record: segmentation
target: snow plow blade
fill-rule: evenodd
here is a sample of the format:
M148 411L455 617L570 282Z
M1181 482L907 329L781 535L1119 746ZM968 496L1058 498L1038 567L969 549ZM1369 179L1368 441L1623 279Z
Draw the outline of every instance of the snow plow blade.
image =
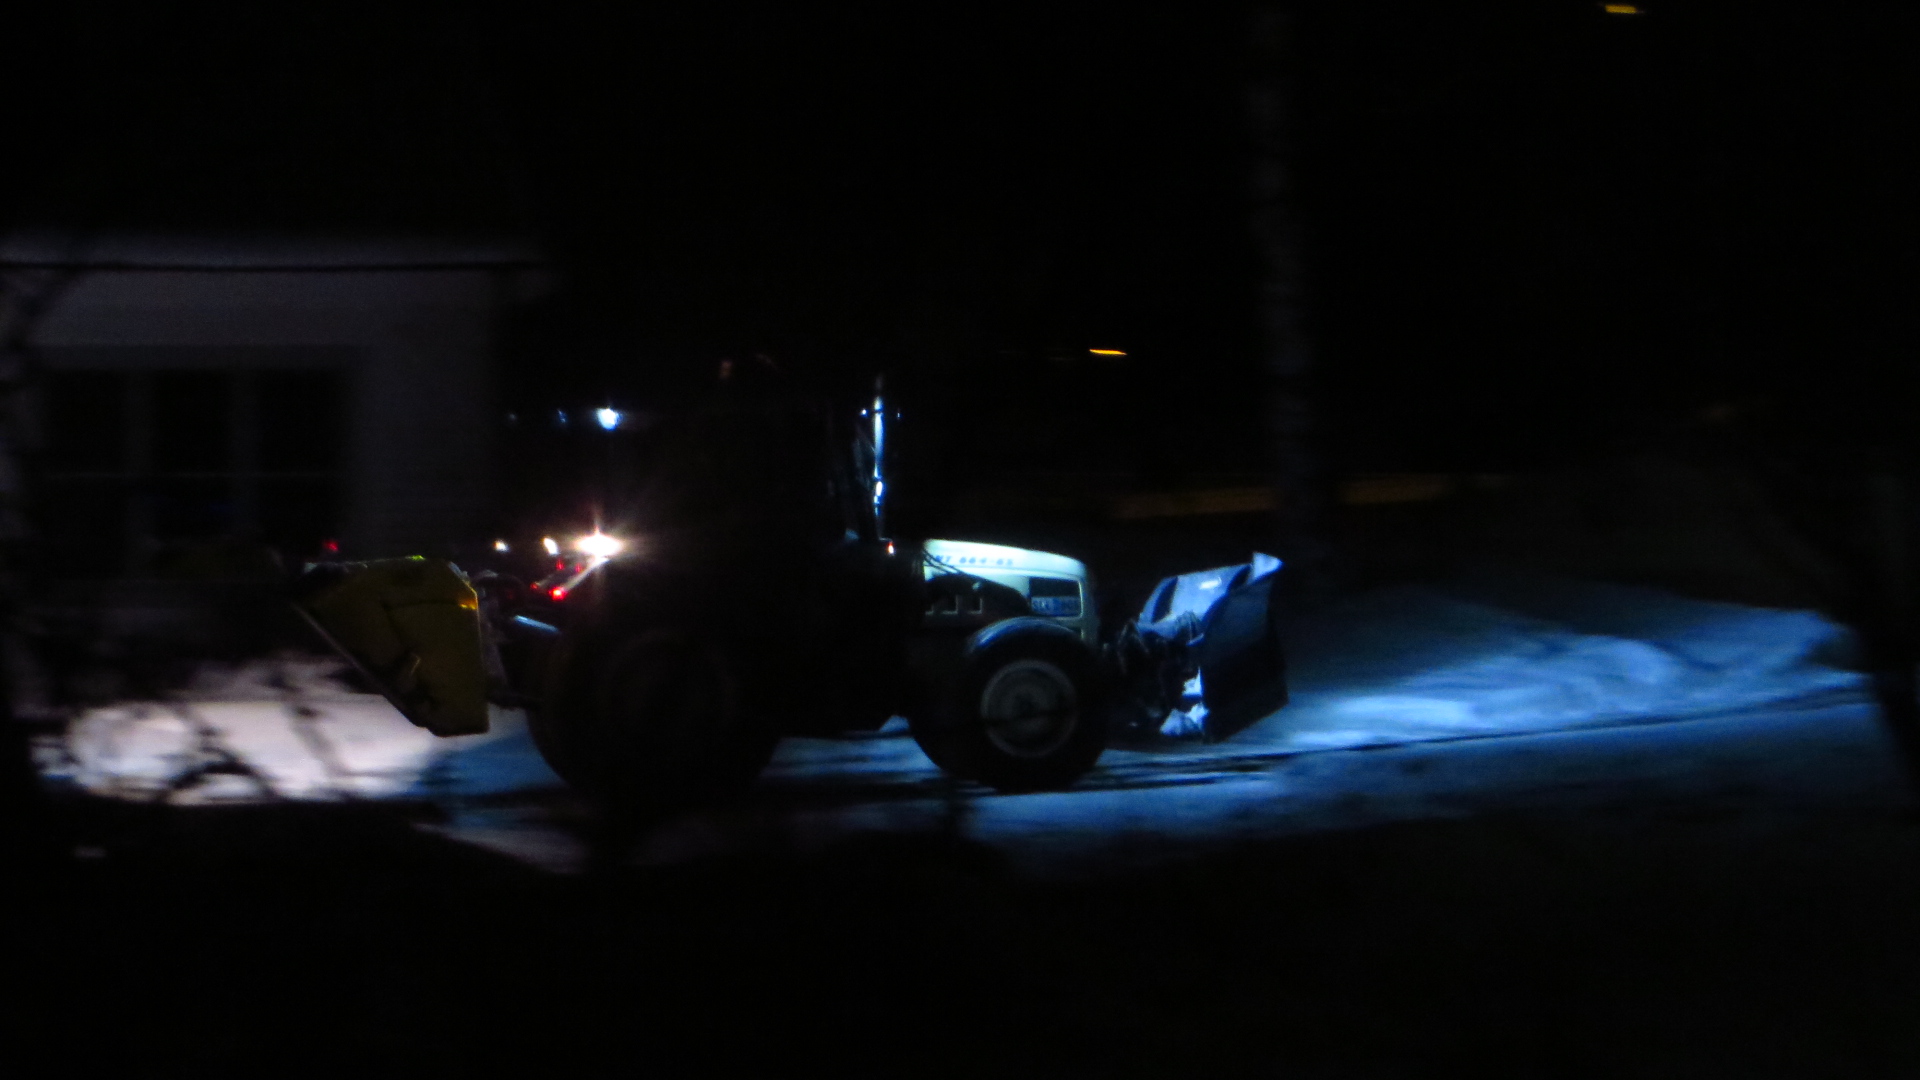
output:
M1205 728L1208 740L1224 739L1286 706L1289 697L1274 594L1277 575L1269 573L1224 595L1206 615L1196 657L1206 708Z
M1282 561L1257 552L1248 563L1163 578L1126 634L1131 663L1154 673L1135 685L1151 716L1169 718L1161 733L1216 741L1227 738L1285 706L1289 698L1275 587Z

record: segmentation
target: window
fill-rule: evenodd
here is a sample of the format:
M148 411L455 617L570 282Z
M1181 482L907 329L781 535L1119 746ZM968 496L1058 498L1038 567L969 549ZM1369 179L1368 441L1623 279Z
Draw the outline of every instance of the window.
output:
M37 525L64 576L247 576L266 567L269 547L289 560L311 557L338 531L343 508L345 378L338 369L58 370L45 379L44 442L39 471Z

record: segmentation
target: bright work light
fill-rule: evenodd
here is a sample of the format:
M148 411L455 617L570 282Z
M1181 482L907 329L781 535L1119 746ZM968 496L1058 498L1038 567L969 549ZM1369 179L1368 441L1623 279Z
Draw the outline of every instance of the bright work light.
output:
M623 540L597 532L576 539L573 546L576 551L594 558L607 559L619 554L625 546Z

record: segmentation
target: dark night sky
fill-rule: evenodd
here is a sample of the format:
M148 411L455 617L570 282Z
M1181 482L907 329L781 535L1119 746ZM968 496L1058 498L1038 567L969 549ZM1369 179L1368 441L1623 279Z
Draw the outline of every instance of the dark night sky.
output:
M566 19L543 8L481 16L308 9L309 15L46 14L14 35L17 120L2 210L14 220L185 230L536 232L559 260L564 292L521 336L546 379L633 385L734 349L764 347L820 368L1040 372L1047 351L1117 343L1135 354L1123 369L1041 385L1139 426L1160 418L1189 433L1192 461L1238 468L1258 460L1252 252L1247 234L1244 12L1137 16L1098 6L876 8L829 16L777 6L706 5ZM1911 100L1911 16L1852 14L1829 6L1657 4L1641 17L1608 17L1594 4L1300 3L1293 49L1300 201L1322 410L1339 461L1358 468L1511 467L1597 443L1641 418L1756 389L1796 395L1907 362L1914 342Z
M1353 442L1386 446L1397 428L1417 457L1509 460L1596 444L1652 416L1752 392L1798 399L1853 387L1912 357L1914 260L1913 68L1903 53L1914 19L1820 5L1651 4L1642 18L1607 18L1592 5L1540 5L1523 12L1511 6L1312 6L1308 37L1349 43L1309 61L1311 265L1318 284L1315 311L1329 397L1342 402ZM1370 400L1372 383L1388 376L1402 387L1397 400Z

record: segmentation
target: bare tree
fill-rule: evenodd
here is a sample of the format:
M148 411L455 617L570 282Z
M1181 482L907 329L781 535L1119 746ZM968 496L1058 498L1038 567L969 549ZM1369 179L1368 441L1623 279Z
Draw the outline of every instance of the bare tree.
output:
M1914 545L1920 534L1915 528L1914 451L1904 427L1859 414L1865 407L1834 404L1841 421L1823 425L1803 411L1788 419L1763 406L1731 415L1723 425L1726 443L1739 465L1758 479L1777 515L1814 548L1834 572L1813 583L1827 613L1853 631L1859 646L1859 663L1868 676L1887 731L1915 784L1920 785L1920 636L1915 617Z

